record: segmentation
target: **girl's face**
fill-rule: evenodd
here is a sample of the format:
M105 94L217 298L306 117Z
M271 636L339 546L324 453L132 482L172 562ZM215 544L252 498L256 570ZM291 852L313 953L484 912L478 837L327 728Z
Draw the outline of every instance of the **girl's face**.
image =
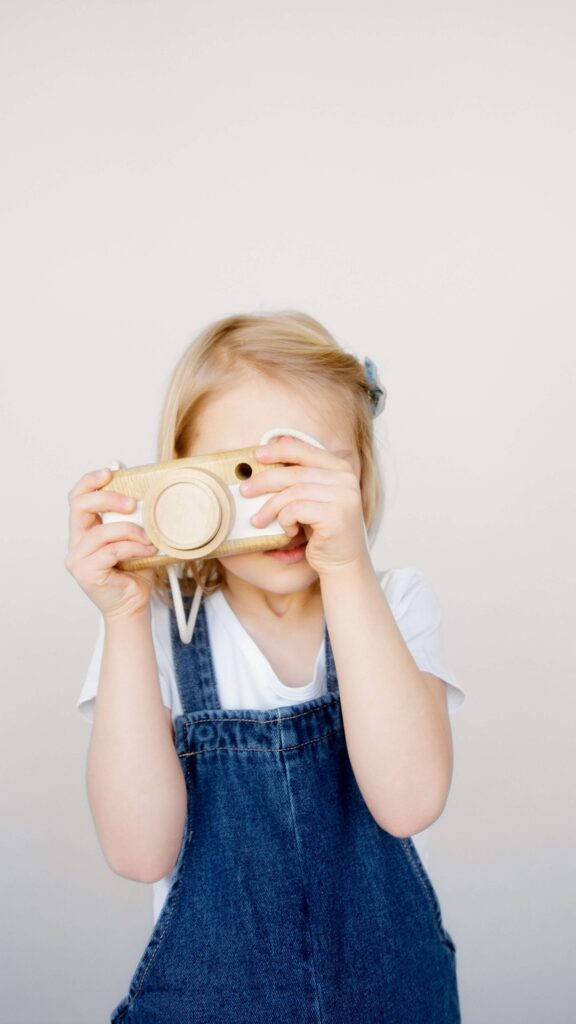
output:
M194 438L188 456L197 455L258 445L263 434L274 427L283 426L292 427L313 436L328 449L348 461L359 480L360 476L360 460L350 428L335 405L320 394L312 405L307 395L294 393L293 388L269 380L253 371L239 374L238 384L214 398L206 405L198 419ZM220 557L219 561L227 575L231 574L263 590L279 594L288 594L310 587L318 578L317 572L310 566L305 558L292 564L285 564L260 552Z

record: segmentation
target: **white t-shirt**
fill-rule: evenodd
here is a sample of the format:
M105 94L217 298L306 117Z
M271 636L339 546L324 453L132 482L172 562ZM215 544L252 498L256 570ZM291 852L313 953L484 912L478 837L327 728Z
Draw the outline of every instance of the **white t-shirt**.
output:
M323 639L316 660L313 679L302 687L283 684L256 643L240 622L221 590L202 599L206 612L219 700L222 708L266 709L297 704L326 693L325 651ZM434 591L420 570L410 566L376 573L402 636L420 670L432 673L445 682L448 711L452 715L464 701L465 693L447 664L443 647L441 607ZM183 713L175 675L170 633L169 608L153 593L151 600L152 632L163 704L172 710L172 720ZM99 635L77 703L78 710L89 722L93 721L94 703L97 692L104 641L104 619L100 616ZM173 878L171 873L153 884L153 915L156 922ZM428 828L412 838L424 865L428 862Z

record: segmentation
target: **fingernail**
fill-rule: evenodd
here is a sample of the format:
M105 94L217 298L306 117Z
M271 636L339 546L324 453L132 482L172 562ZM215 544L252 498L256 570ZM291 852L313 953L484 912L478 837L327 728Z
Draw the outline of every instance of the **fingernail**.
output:
M122 505L126 507L128 507L132 506L134 499L131 497L127 496L123 496L121 500Z

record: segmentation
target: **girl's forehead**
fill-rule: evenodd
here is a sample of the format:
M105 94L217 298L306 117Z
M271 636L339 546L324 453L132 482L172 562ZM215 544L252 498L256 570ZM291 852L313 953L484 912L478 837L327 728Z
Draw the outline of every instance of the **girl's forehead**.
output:
M275 427L292 427L313 436L331 450L354 450L353 428L340 405L332 396L318 395L258 376L253 376L221 391L205 404L195 421L194 454L257 445L263 434Z

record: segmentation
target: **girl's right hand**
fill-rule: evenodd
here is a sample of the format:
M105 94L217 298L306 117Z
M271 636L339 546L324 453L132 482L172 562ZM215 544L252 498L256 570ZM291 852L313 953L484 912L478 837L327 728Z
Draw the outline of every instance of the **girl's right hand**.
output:
M69 549L64 563L66 568L106 618L131 615L144 609L149 601L153 583L151 569L135 573L113 569L117 562L124 559L153 555L157 549L150 544L143 527L129 521L103 524L99 514L107 511L129 513L135 509L135 499L122 497L118 492L100 490L111 478L113 472L107 468L85 474L69 493Z

